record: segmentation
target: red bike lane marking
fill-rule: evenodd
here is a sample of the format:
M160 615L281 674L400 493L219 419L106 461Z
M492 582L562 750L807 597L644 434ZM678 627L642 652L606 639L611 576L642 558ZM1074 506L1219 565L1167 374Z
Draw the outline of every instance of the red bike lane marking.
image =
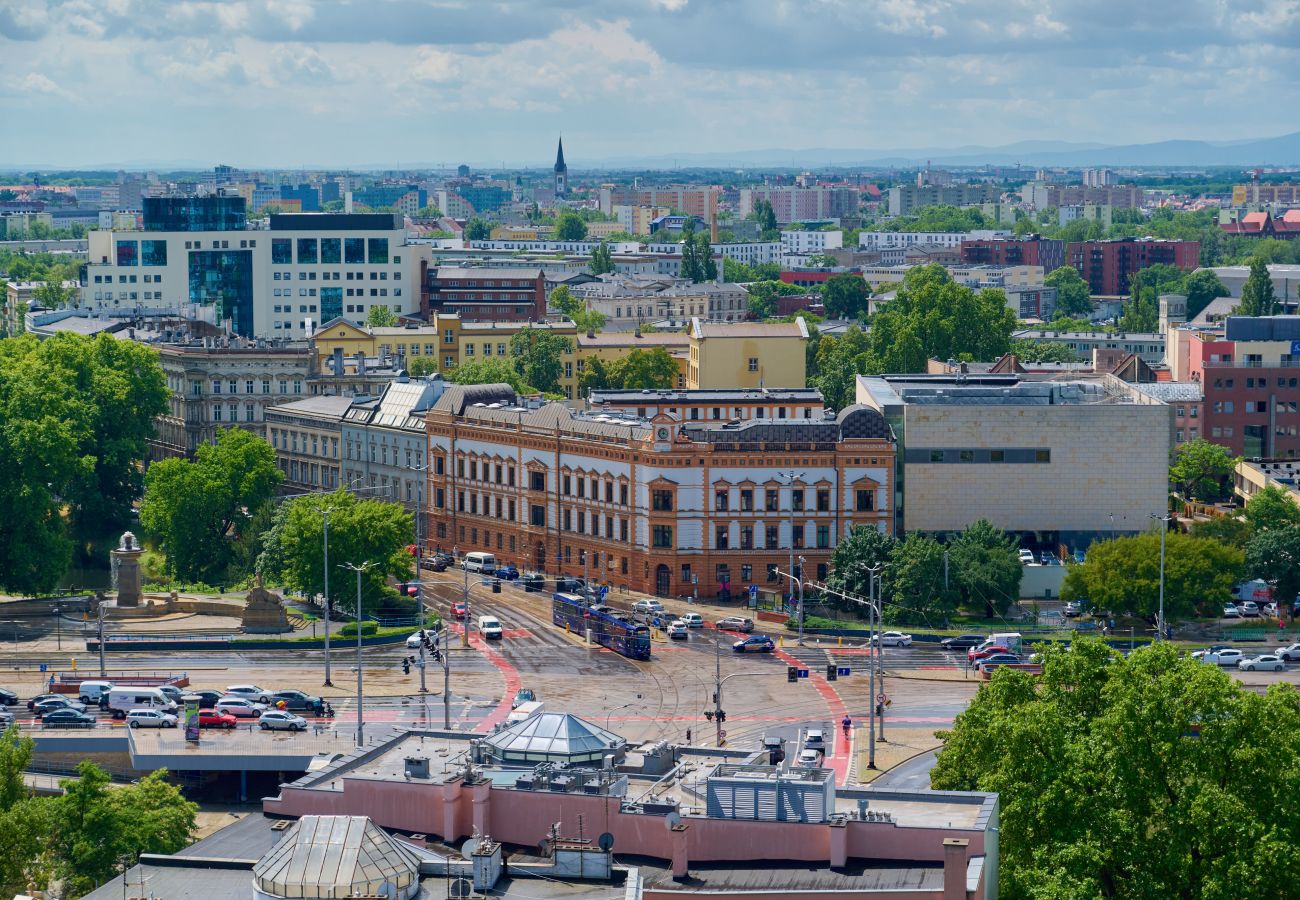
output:
M475 727L474 732L488 732L496 725L505 721L511 711L511 706L514 697L521 687L521 679L517 669L500 653L475 636L471 636L471 646L481 651L495 668L501 673L505 683L504 695L495 709Z
M847 713L847 707L834 688L812 669L781 649L776 649L773 654L788 665L802 669L809 668L809 678L827 704L832 721L837 725ZM835 752L825 760L825 764L836 772L838 782L842 785L846 784L852 749L852 739L835 741Z

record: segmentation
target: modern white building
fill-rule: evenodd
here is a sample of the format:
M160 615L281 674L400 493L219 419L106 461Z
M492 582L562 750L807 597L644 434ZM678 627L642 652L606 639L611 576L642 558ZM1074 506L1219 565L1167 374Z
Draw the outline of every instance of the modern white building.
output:
M232 333L251 338L307 338L319 324L337 317L363 322L372 308L384 307L398 314L420 311L421 278L431 258L429 246L409 244L400 218L391 214L294 214L270 216L269 230L249 230L244 223L243 198L222 196L198 198L146 198L143 231L94 231L89 234L89 262L82 287L82 305L94 310L169 310L192 319L227 325Z
M859 249L879 251L886 249L905 248L920 244L935 245L959 249L962 242L968 240L984 240L1011 236L1011 232L994 230L979 230L970 232L907 232L885 231L860 231L858 238Z
M820 253L843 247L843 230L828 231L816 230L794 230L786 231L782 230L781 235L782 253L787 256L797 256Z

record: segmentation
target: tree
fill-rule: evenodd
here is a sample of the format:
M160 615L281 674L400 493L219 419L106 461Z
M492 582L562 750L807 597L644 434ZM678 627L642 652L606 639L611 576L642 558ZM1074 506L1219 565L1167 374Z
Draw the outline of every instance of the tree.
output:
M601 390L616 390L621 389L622 385L616 370L616 365L607 365L605 361L596 356L587 360L584 370L579 380L579 394L583 397L589 397L592 391Z
M985 519L980 519L969 525L949 546L949 565L953 581L961 591L966 601L983 604L988 618L1003 613L1020 598L1020 586L1024 571L1018 556L1018 543Z
M871 291L865 279L859 274L845 273L830 277L825 283L822 294L823 302L828 316L833 318L856 319L866 319Z
M76 304L78 293L75 287L65 287L62 283L53 281L45 281L33 291L33 298L41 305L51 309L57 309Z
M1215 502L1223 498L1229 489L1229 480L1235 469L1236 462L1223 447L1200 438L1182 444L1176 451L1174 464L1170 470L1170 480L1189 498L1204 502Z
M615 268L612 259L612 254L608 240L603 240L593 249L589 269L592 275L599 275L614 272Z
M1044 285L1056 288L1057 293L1053 315L1090 317L1094 310L1088 284L1073 266L1064 265L1057 268L1044 278Z
M463 229L463 235L466 240L473 242L489 240L491 230L491 225L486 221L477 217L473 217L467 221Z
M395 313L385 305L375 305L369 309L366 319L366 325L373 328L378 327L395 327L398 323L398 319Z
M1224 515L1193 522L1189 532L1193 537L1217 540L1227 545L1244 550L1253 533L1249 524L1243 517Z
M957 593L944 586L944 549L936 540L914 532L892 548L889 564L884 573L882 614L886 622L902 624L925 624L939 627L956 608Z
M779 228L772 204L766 200L758 200L753 204L752 211L748 218L758 221L761 232L773 231Z
M827 253L819 253L808 256L805 265L811 268L832 268L839 265L839 261L833 256Z
M234 427L220 431L216 443L199 446L194 462L178 458L165 459L151 466L145 482L145 496L140 508L141 525L160 542L167 555L167 571L184 581L205 581L211 578L224 579L231 554L230 543L242 532L254 511L271 498L284 476L276 465L274 448L253 433Z
M1250 272L1242 289L1241 302L1237 308L1237 314L1244 316L1268 316L1280 314L1280 305L1277 300L1264 256L1256 255L1250 260Z
M1300 507L1291 497L1290 492L1278 485L1267 485L1251 496L1246 505L1244 516L1253 533L1259 534L1268 530L1300 525Z
M1275 585L1274 597L1283 608L1295 600L1300 592L1300 525L1293 524L1256 533L1246 544L1245 572L1251 576L1261 578Z
M409 375L416 376L425 376L436 374L438 370L438 365L436 360L432 357L424 356L407 358L407 370Z
M841 410L854 403L856 396L856 375L864 371L869 352L868 338L859 326L854 323L840 337L824 336L819 338L815 361L816 374L810 382L822 392L826 406L832 409Z
M753 282L758 280L757 274L752 267L729 257L723 257L723 281L730 283L746 283Z
M586 237L587 227L581 216L570 210L566 210L557 217L555 233L558 241L581 241Z
M936 264L913 267L905 276L894 298L874 315L868 341L868 352L863 373L907 373L924 371L928 359L994 360L1010 350L1010 334L1016 325L1015 316L1007 306L1004 292L996 289L975 290L955 283L946 269Z
M257 563L259 572L269 578L282 579L286 586L313 596L324 593L324 512L329 509L329 552L332 565L373 563L362 575L362 615L379 609L400 607L396 593L385 585L389 577L402 581L411 576L413 558L406 549L414 540L414 519L400 503L376 499L362 499L342 488L330 494L311 494L283 501L275 522L263 541L265 548ZM353 572L332 570L330 574L330 603L345 610L356 610L356 580Z
M1016 355L1021 362L1036 363L1072 363L1080 361L1078 354L1062 341L1047 341L1028 339L1015 339L1011 341L1010 352Z
M749 295L747 302L750 311L760 318L769 318L775 315L777 311L776 298L780 296L798 296L807 293L805 289L776 280L762 280L748 284L745 289Z
M844 538L838 542L831 559L830 572L827 582L829 587L866 599L870 593L868 568L888 563L898 542L893 536L868 525L859 525L850 528ZM833 606L842 607L851 606L857 609L857 604L843 604L832 597L830 601ZM858 608L859 612L865 613L864 609Z
M476 359L465 360L445 375L448 382L458 384L507 384L518 394L527 395L541 392L526 381L514 364L502 358Z
M1187 275L1183 285L1187 302L1186 314L1189 321L1199 315L1214 299L1229 296L1230 292L1211 268L1197 270Z
M1203 665L1166 643L1143 648L1125 657L1094 638L1076 638L1068 649L1048 647L1041 677L1006 669L998 670L948 731L930 780L935 789L998 792L1000 804L1000 877L1003 896L1045 898L1288 897L1300 876L1300 859L1293 850L1300 837L1300 818L1291 814L1300 782L1300 700L1294 690L1274 687L1262 696L1245 689L1216 667Z
M614 366L615 376L619 382L619 388L625 390L666 390L675 387L680 371L676 360L661 346L649 349L634 349Z
M1093 543L1088 549L1085 562L1070 567L1062 588L1062 598L1069 600L1087 600L1093 607L1144 616L1153 620L1158 608L1160 572L1160 535L1154 531ZM1231 589L1240 579L1244 557L1242 551L1211 539L1194 537L1172 531L1165 535L1165 614L1169 618L1215 613L1230 596Z
M561 394L559 381L563 372L562 355L573 351L573 344L569 338L539 328L525 327L510 337L509 348L515 367L524 381L543 393Z
M427 205L417 210L416 218L442 218L442 212L437 206L431 205Z

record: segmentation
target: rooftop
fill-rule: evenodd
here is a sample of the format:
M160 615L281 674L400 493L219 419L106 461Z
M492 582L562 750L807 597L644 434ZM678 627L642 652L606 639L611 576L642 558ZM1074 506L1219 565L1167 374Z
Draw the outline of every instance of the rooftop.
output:
M342 419L351 405L353 398L341 396L321 395L277 405L266 409L266 414L301 415Z
M1174 402L1201 402L1204 398L1203 386L1198 382L1156 382L1152 383L1142 383L1133 385L1134 389L1167 403Z
M807 339L809 335L805 321L802 317L798 318L791 322L775 323L740 322L734 323L708 322L694 316L691 320L691 335L696 339L719 338L794 338Z
M868 376L858 375L857 382L859 391L865 390L872 399L872 405L883 410L908 406L1053 406L1134 403L1131 387L1113 378L1038 381L1022 379L1015 375L900 375Z
M543 274L542 269L538 267L525 268L521 267L512 268L502 267L452 267L445 266L432 269L431 276L438 281L454 278L493 279L521 279L534 280Z
M631 405L653 403L699 403L716 402L741 403L764 402L788 402L819 403L823 401L822 393L816 388L792 389L740 389L664 390L600 390L592 391L589 402L593 406L605 403Z
M610 331L589 335L578 334L577 339L578 348L595 348L650 347L660 346L665 347L675 346L686 347L690 342L690 336L683 331L639 333L631 331L617 332Z

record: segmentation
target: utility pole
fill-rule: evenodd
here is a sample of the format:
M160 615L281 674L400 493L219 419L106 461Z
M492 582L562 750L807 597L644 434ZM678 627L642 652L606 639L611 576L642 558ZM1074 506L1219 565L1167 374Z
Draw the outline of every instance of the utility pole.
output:
M470 613L469 570L464 560L462 560L462 566L464 574L463 599L464 607L464 622L462 634L462 648L469 648L469 635L471 618Z
M798 621L798 642L801 647L804 643L804 588L803 586L806 562L805 557L801 555L799 558L799 566L797 582L798 592L798 605L797 609Z
M356 619L357 629L356 652L357 694L357 719L356 742L358 747L364 746L364 723L363 719L364 697L363 690L362 645L362 583L361 579L362 573L375 564L368 561L359 565L350 563L343 564L344 568L350 569L356 573L357 594L356 601Z
M721 716L722 710L721 704L722 694L722 680L720 672L720 640L715 632L715 688L714 697L715 745L721 747L722 737L722 720Z
M780 477L788 479L790 486L789 521L790 532L789 539L789 555L788 564L789 570L793 575L794 569L794 529L795 525L794 512L794 485L796 480L802 478L805 473L792 471L785 473L778 473ZM793 602L795 587L792 583L789 598ZM802 615L799 621L802 627Z
M883 661L883 638L881 637L883 626L883 573L875 577L875 588L874 595L875 601L874 610L876 618L876 631L878 646L874 661L879 674L879 696L885 696L885 687ZM886 742L884 727L884 702L881 700L880 714L877 718L878 722L878 741Z
M100 678L105 680L106 676L105 656L104 617L104 608L108 601L107 600L98 602L98 637L99 659Z
M1168 528L1168 523L1172 517L1167 513L1163 516L1150 516L1161 523L1160 562L1159 588L1157 626L1157 640L1163 640L1165 636L1164 605L1165 563L1166 536Z
M421 635L419 654L420 685L419 692L423 694L427 693L425 653L425 612L422 594L422 582L417 580L417 588L416 598L419 611L419 631ZM417 579L420 574L418 552L417 554Z
M868 768L875 769L875 723L876 699L875 658L868 661L869 670L868 734L869 740L869 753ZM875 581L877 572L883 568L883 563L872 567L864 567L869 574L868 597L869 638L873 657L879 652L876 622Z
M444 679L443 699L444 711L444 730L450 730L450 695L449 691L450 677L450 624L443 628L444 638L443 657Z
M56 623L56 629L57 649L61 651L61 606L59 602L56 602L54 608Z
M325 670L323 686L332 686L331 671L330 642L330 600L329 589L328 530L330 508L323 509L323 541L324 563L323 575L324 585L323 611L324 619L324 662Z

